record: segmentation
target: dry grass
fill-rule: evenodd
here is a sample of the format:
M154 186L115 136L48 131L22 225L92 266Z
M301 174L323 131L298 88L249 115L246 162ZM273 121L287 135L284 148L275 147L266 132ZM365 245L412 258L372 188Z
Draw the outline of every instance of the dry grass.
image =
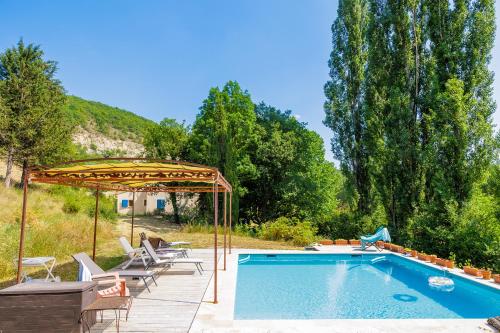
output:
M134 223L134 244L136 247L139 243L139 233L144 232L149 236L160 237L168 241L181 240L191 242L193 248L208 248L213 246L213 233L207 232L185 232L177 225L166 222L160 218L146 217L136 217ZM232 234L232 246L236 248L257 249L300 249L300 248L284 242L271 241L267 241L255 238ZM130 217L126 218L122 218L119 227L120 233L128 238L130 237L131 223ZM219 230L218 245L223 246L223 241L222 229L220 226Z
M75 280L77 268L70 254L83 252L92 253L93 219L83 212L69 215L62 210L63 203L61 199L52 195L41 188L31 188L29 192L25 252L24 256L56 256L57 264L54 270L55 275L59 275L64 280ZM16 268L14 261L17 257L19 241L22 193L19 189L7 189L0 184L0 206L2 210L0 216L0 288L14 283ZM104 269L112 268L124 260L123 253L118 241L120 235L130 237L131 222L129 218L122 218L116 223L100 220L98 225L97 248L96 262ZM193 248L209 248L213 246L213 234L206 232L185 232L177 226L166 222L160 218L150 217L136 217L135 222L135 228L134 247L139 245L139 232L143 231L150 236L158 236L168 240L182 240L191 242ZM264 241L259 239L237 235L232 236L232 245L236 248L276 249L296 249L298 248L284 242ZM34 271L29 274L38 278L44 272ZM223 246L223 236L219 235L218 244Z

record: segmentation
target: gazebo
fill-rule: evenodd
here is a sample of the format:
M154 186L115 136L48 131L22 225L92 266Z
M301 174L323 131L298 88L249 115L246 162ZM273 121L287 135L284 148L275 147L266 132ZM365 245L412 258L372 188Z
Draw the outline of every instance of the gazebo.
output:
M75 160L48 166L37 166L29 168L25 173L23 192L22 212L17 277L18 284L21 279L28 192L28 182L61 185L94 189L96 201L93 236L93 259L95 259L99 205L99 191L119 191L132 192L135 199L135 192L156 192L213 193L214 217L214 303L217 303L217 267L218 257L217 248L219 200L219 193L223 193L224 261L224 271L226 267L227 209L227 196L229 192L229 253L231 253L232 199L232 187L217 168L191 163L172 160L156 160L141 158L101 158L97 159ZM134 225L134 214L132 211L131 241L133 239Z

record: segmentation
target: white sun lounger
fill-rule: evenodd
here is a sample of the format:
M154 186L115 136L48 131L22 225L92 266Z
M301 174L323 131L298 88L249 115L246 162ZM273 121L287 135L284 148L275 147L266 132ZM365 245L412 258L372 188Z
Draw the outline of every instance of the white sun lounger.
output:
M138 261L142 261L144 267L148 267L149 262L151 261L151 257L147 252L144 247L137 248L133 248L126 238L122 236L119 240L122 247L129 258L129 260L122 267L122 269L126 269L133 263ZM177 257L178 253L174 252L169 253L165 253L157 254L160 258L165 259L173 258Z
M145 267L147 268L153 265L160 266L171 265L181 263L185 263L194 264L201 275L203 270L202 264L203 260L202 259L192 258L167 258L163 259L159 257L152 246L148 239L142 241L145 249L147 253L152 259Z

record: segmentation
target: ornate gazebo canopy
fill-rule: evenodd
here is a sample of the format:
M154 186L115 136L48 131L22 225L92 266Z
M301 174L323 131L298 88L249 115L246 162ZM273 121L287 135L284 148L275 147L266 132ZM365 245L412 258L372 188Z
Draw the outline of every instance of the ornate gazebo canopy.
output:
M37 166L29 168L25 172L23 201L21 225L17 281L20 282L22 264L26 218L27 196L28 182L96 189L96 204L94 226L93 256L95 259L99 195L99 191L118 191L133 192L135 197L135 192L168 192L213 193L214 197L214 303L217 303L217 236L219 192L223 192L224 250L224 271L226 267L226 228L227 206L227 193L229 193L229 251L231 251L231 219L232 188L217 168L186 162L170 160L156 160L141 158L102 158L98 159L78 160L47 166ZM132 219L131 242L133 241L133 216L132 212Z

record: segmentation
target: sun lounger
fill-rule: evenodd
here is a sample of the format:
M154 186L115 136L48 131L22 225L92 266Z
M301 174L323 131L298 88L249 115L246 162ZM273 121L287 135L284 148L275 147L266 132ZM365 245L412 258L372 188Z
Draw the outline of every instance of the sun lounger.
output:
M177 248L177 246L185 246L191 249L191 244L190 242L182 241L178 241L168 242L161 238L153 238L158 241L157 245L152 242L152 238L145 236L147 235L143 232L140 233L141 240L147 239L150 240L151 245L157 250L157 251L161 249L180 249L182 248ZM186 249L181 249L186 251L188 250Z
M373 235L361 236L361 249L364 250L372 246L376 247L379 251L383 251L376 244L377 241L381 241L390 242L391 240L390 235L386 227L379 227L375 233Z
M122 236L119 239L121 245L127 255L128 255L129 259L122 267L122 269L126 269L133 263L141 260L145 268L148 266L148 262L152 260L144 247L137 248L133 248L126 238ZM166 253L162 252L157 252L157 255L162 258L165 259L176 257L181 252L170 252Z
M91 278L101 277L108 273L97 265L87 254L82 252L72 256L80 265L86 267L89 273ZM135 278L142 279L145 285L149 292L151 292L148 284L147 279L150 279L157 285L155 278L155 271L131 270L120 270L112 273L117 273L119 277L124 278Z
M143 242L144 247L151 259L146 267L148 268L153 265L158 266L163 266L176 264L185 263L194 264L201 275L203 270L202 264L203 260L202 259L190 258L168 258L164 259L160 258L153 248L150 242L146 238Z
M140 234L141 242L146 239L149 240L156 253L158 253L179 252L182 256L187 258L188 256L187 250L189 249L183 248L173 247L167 244L172 244L165 242L162 238L156 237L147 237L145 233L141 232ZM173 242L177 245L190 244L189 242Z

